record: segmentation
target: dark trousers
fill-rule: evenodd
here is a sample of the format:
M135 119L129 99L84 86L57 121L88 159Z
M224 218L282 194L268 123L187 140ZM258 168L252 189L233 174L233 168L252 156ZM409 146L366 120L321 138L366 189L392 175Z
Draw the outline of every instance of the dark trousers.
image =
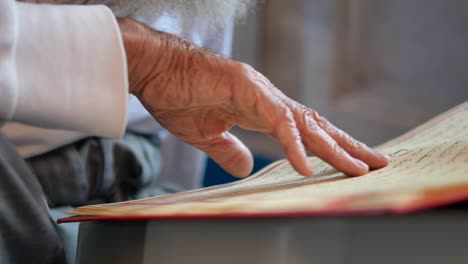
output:
M66 263L66 259L64 253L62 243L55 228L55 223L52 222L49 216L48 210L41 187L35 176L31 172L26 164L4 136L0 133L0 234L0 263L28 264L32 263L36 264L49 263Z
M40 155L29 158L26 161L32 172L41 184L50 208L65 206L80 206L99 203L117 202L157 195L166 191L153 185L159 174L161 166L161 161L159 145L150 137L134 133L128 132L119 140L94 137L86 138Z

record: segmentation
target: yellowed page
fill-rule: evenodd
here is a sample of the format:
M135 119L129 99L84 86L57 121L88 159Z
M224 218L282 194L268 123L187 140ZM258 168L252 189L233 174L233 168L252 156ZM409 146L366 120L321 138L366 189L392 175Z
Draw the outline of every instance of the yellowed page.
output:
M372 172L362 177L349 177L337 172L324 163L320 166L328 168L319 175L307 178L297 175L287 163L279 167L272 173L268 173L261 177L265 184L261 185L257 184L233 190L229 188L215 192L211 191L200 192L195 196L178 198L173 200L167 199L163 202L157 198L141 200L124 204L104 205L82 208L72 213L77 214L114 215L140 215L197 214L257 212L282 212L302 210L324 210L328 206L341 199L348 197L370 194L398 194L402 192L416 195L420 192L432 188L441 188L445 186L462 185L468 184L468 140L461 140L411 149L401 149L391 153L391 163L387 168ZM402 196L397 195L385 200L378 206L385 207L391 207L399 203ZM369 208L376 206L369 200ZM283 175L278 183L278 175Z

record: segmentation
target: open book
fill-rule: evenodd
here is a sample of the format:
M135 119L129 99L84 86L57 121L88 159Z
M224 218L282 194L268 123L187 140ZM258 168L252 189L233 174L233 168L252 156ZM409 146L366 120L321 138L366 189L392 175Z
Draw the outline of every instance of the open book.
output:
M350 215L396 213L404 213L461 201L468 200L468 101L401 136L378 147L383 152L389 155L391 160L387 167L359 177L350 177L338 172L320 159L311 157L316 175L309 177L300 176L294 171L287 160L281 160L273 163L257 173L245 179L233 183L180 193L120 203L87 206L74 209L70 214L88 216L62 219L58 222L67 222L106 219L161 219L184 218L267 217L329 215Z

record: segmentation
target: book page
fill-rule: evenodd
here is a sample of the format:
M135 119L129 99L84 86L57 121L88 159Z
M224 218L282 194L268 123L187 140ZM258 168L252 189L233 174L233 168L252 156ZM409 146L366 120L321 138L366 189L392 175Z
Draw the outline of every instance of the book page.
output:
M338 172L322 161L312 158L322 171L314 176L306 178L298 175L287 162L277 163L274 168L251 182L222 188L213 188L200 191L193 195L171 195L115 204L92 206L81 208L71 213L78 214L111 215L160 215L183 214L208 214L257 212L282 212L304 210L311 211L315 210L321 211L333 208L340 201L354 197L367 197L372 194L373 199L360 199L360 209L369 209L378 206L384 208L391 208L419 196L425 191L434 188L442 188L456 185L463 186L468 186L468 140L457 140L414 148L403 148L390 153L391 161L389 166L360 177L349 177ZM348 208L340 206L340 211Z

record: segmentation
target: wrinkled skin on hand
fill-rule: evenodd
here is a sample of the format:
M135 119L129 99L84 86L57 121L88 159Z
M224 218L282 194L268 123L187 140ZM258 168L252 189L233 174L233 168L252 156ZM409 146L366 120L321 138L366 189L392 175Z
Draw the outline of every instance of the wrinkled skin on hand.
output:
M286 96L271 83L268 79L248 65L224 58L197 47L173 35L152 30L128 19L120 19L119 24L123 36L129 70L130 92L136 95L159 123L176 136L206 153L229 173L239 177L246 176L251 172L253 165L252 155L246 146L232 134L228 132L230 128L236 125L244 129L256 131L266 134L281 144L287 158L295 169L302 175L308 176L313 174L313 169L306 157L306 150L324 160L337 169L349 175L356 176L366 174L369 170L383 167L389 164L385 156L369 148L334 126L315 111L296 102Z

